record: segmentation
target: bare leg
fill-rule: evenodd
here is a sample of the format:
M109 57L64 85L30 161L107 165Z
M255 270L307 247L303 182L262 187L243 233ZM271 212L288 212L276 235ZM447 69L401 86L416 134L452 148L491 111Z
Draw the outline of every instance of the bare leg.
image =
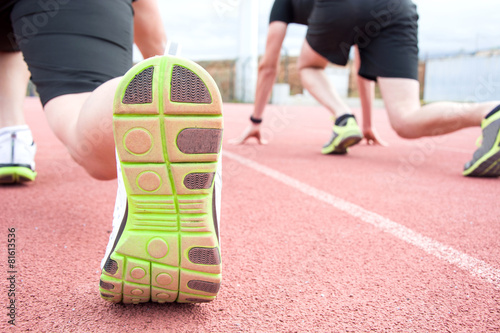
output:
M30 74L21 52L0 52L0 76L3 80L0 80L0 128L5 127L27 124L25 122L23 110L23 103L25 98L27 85L29 80Z
M363 134L364 138L368 144L387 146L387 143L380 139L375 129L372 125L372 121L373 101L375 97L375 82L367 79L357 74L357 84L359 92L359 96L361 103L363 119ZM359 50L357 45L354 47L355 51L354 64L358 73L361 65Z
M337 118L345 114L352 114L348 106L337 93L335 89L331 85L323 69L328 65L328 60L321 56L310 47L307 41L305 41L302 48L298 63L302 82L305 88L324 106Z
M134 41L143 55L144 59L157 55L161 55L164 54L167 38L165 30L163 28L162 20L157 0L142 0L133 2L132 5L134 9Z
M402 138L419 138L425 136L430 136L446 134L463 128L475 126L480 126L482 120L493 108L497 106L500 102L470 103L464 103L442 102L432 103L421 107L419 97L419 84L418 80L397 78L378 78L379 84L392 127Z
M89 174L95 178L105 180L116 178L116 170L115 147L112 126L112 115L114 94L120 78L116 78L105 83L91 93L70 94L57 97L49 101L44 108L49 124L56 135L65 145L75 161L87 170Z

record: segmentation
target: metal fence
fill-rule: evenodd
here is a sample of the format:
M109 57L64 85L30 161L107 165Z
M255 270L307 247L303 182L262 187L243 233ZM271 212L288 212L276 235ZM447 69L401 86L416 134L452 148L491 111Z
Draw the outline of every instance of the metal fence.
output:
M453 101L479 102L483 101L500 99L500 51L497 50L466 55L460 55L451 57L435 59L428 59L426 62L424 100L428 102L444 100Z

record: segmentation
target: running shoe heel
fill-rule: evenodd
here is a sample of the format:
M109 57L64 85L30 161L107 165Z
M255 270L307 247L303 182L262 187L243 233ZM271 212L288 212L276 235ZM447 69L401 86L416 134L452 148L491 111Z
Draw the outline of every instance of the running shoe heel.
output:
M36 152L36 146L33 140L32 133L27 125L15 126L0 128L0 184L13 184L34 181L36 177L34 157Z
M358 143L362 140L363 136L355 119L353 115L343 116L342 125L334 124L333 129L332 136L329 142L324 145L322 149L322 154L346 154L348 151L348 147L352 146Z
M482 142L479 148L475 152L471 161L465 164L463 174L464 176L477 177L500 177L500 106L495 109L498 110L482 121L481 127L482 129Z
M216 213L214 181L218 168L222 138L222 103L216 84L207 72L198 65L186 59L170 56L150 58L134 67L122 79L115 98L114 125L115 140L127 196L127 216L116 244L103 268L100 288L102 297L113 302L138 303L150 301L159 302L206 302L215 299L221 283L221 264Z

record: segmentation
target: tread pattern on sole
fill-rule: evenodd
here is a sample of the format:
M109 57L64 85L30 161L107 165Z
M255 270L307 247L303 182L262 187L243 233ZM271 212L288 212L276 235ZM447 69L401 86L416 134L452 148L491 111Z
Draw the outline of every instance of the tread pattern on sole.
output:
M222 138L222 129L191 128L183 129L179 134L177 138L177 145L180 151L185 154L209 154L218 153L220 150Z
M191 298L186 298L186 301L196 303L210 302L212 300L207 299Z
M113 275L117 272L118 266L116 261L110 258L106 261L106 262L104 266L104 270L110 274Z
M189 260L193 263L197 264L210 265L219 265L221 262L218 249L216 248L208 248L194 247L189 252Z
M218 293L218 292L220 288L220 283L215 283L206 281L196 280L192 280L187 283L188 287L194 290L205 291L203 292L214 293Z
M197 189L209 189L212 185L215 173L213 172L211 173L191 173L187 175L184 179L184 184L187 188L192 190Z
M220 94L215 88L209 91L205 82L209 82L209 86L216 87L209 75L197 66L185 60L169 56L152 58L132 68L124 77L115 97L114 131L116 145L127 195L127 219L110 255L104 264L100 282L101 298L110 301L136 304L151 301L160 303L169 302L208 302L214 300L220 288L221 274L221 262L217 232L213 220L213 185L222 138L222 116L220 110L212 108L209 114L203 110L193 111L193 104L179 104L165 103L160 96L170 89L170 101L182 103L212 103L212 94ZM123 104L132 104L124 112ZM145 107L140 104L153 103Z
M187 103L192 103L209 104L212 102L212 98L206 86L199 76L189 69L182 66L174 65L171 80L171 95L170 99L172 102Z
M110 283L106 282L105 282L101 280L100 283L100 287L107 290L112 290L114 289L114 285Z
M127 87L122 101L123 104L147 104L152 103L152 83L154 67L152 66L145 69L139 73L135 76Z

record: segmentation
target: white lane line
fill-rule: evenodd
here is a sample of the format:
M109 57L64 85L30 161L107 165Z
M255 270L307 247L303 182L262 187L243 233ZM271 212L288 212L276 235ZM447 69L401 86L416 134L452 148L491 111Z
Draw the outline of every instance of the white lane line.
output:
M475 258L412 230L389 219L342 199L332 195L286 175L278 171L226 150L222 154L228 158L265 175L275 180L291 187L309 196L326 203L336 208L378 228L408 243L413 245L438 258L446 261L457 266L473 275L481 278L494 285L495 288L500 288L500 270L481 260Z

